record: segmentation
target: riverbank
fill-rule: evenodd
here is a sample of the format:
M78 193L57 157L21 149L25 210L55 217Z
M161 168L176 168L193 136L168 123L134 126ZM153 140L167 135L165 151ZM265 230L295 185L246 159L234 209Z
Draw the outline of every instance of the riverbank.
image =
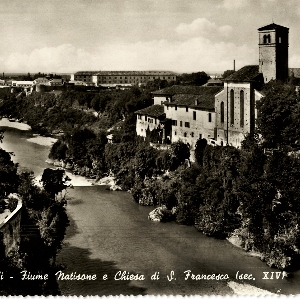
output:
M37 135L39 136L37 136L27 139L27 141L37 144L45 146L49 146L49 147L53 145L57 140L56 138L41 136Z
M0 127L7 127L14 128L19 130L26 131L31 130L31 127L27 124L14 121L12 122L7 118L3 118L1 119L0 120Z
M7 118L4 118L0 119L0 127L5 127L14 128L23 131L30 131L31 129L31 127L27 124L15 121L9 121L9 119ZM37 134L33 137L26 140L28 141L37 144L45 146L52 146L57 140L56 138L41 136Z

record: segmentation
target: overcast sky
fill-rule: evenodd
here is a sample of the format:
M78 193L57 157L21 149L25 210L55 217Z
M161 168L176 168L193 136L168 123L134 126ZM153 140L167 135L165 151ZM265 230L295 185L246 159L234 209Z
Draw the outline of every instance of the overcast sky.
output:
M191 72L204 71L211 74L233 68L233 60L236 59L236 69L249 64L258 64L258 36L257 29L272 22L290 28L289 67L300 67L300 0L124 0L11 0L0 0L0 26L1 30L0 57L0 72L73 72L81 70L166 70L178 72Z

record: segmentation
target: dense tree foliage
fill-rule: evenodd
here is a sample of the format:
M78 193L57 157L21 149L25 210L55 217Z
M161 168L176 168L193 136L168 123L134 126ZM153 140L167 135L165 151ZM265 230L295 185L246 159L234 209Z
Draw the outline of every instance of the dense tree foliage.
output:
M151 96L148 90L144 90L135 86L128 90L102 90L99 92L84 92L69 90L64 91L60 94L48 93L34 92L27 97L23 94L17 97L10 95L5 97L0 103L0 116L8 116L27 121L32 128L42 134L47 134L60 131L67 132L71 134L75 129L89 127L96 133L102 129L107 129L117 122L126 119L132 119L134 116L134 111L144 108L152 104Z
M62 247L63 241L69 221L65 208L66 202L64 195L58 197L57 195L67 188L69 179L65 175L64 170L60 170L46 169L42 175L43 188L37 186L33 174L29 172L17 172L18 165L12 162L10 154L0 148L0 190L2 199L12 193L16 194L22 201L21 234L21 241L18 247L15 251L11 251L8 256L5 256L1 235L0 262L1 271L5 273L5 279L0 281L0 294L5 295L55 295L59 294L58 286L54 274L58 268L55 261L57 253ZM33 271L33 273L46 274L50 277L45 281L38 280L26 281L21 281L21 270ZM18 199L15 197L10 197L4 207L12 211L17 207ZM8 277L13 275L14 279Z
M225 79L235 72L234 70L227 70L225 71L224 71L223 75L222 73L222 78Z
M8 196L8 194L12 193L15 189L18 183L17 166L12 162L10 154L1 148L0 149L0 199L2 199Z
M300 108L295 89L293 85L283 83L279 81L271 81L267 84L266 84L263 90L265 97L257 103L258 114L257 119L258 132L263 136L263 142L265 147L274 148L285 146L294 146L300 143L299 137L300 131L299 127L300 115Z
M199 85L199 86L205 84L210 78L206 73L202 71L203 72L189 73L191 74L183 73L180 77L179 75L179 79L183 85L184 84Z

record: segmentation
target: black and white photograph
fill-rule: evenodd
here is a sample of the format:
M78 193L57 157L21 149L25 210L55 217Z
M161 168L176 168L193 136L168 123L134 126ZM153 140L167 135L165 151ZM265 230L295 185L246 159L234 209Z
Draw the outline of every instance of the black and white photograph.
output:
M300 295L300 2L296 0L59 0L45 1L0 0L1 43L0 48L0 296L134 296L223 296Z

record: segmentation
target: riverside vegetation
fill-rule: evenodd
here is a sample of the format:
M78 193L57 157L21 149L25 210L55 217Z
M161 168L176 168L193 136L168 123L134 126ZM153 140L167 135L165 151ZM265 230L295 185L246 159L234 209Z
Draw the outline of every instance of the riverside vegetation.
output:
M2 276L0 280L0 293L2 296L15 295L60 295L59 289L54 275L61 266L56 264L56 257L57 253L62 247L65 234L69 222L65 207L66 201L64 192L68 186L69 178L65 175L65 171L60 169L55 170L51 169L45 169L41 179L42 186L40 187L35 184L33 173L29 172L22 172L18 170L18 165L13 163L10 154L0 147L0 199L1 203L12 193L22 200L21 231L21 238L18 247L9 252L8 256L6 256L3 242L0 247L0 268L2 272ZM49 275L47 280L37 280L25 281L21 279L21 271L25 271L39 275ZM11 199L8 203L8 209L13 210L17 203ZM0 134L0 142L3 137L3 131Z
M151 141L157 140L157 136L149 131L146 140L135 135L135 111L151 104L149 92L136 88L126 91L104 91L99 94L64 93L59 96L47 94L34 94L26 98L3 100L15 102L16 111L34 127L38 125L49 133L57 129L65 132L53 146L50 152L49 158L60 160L82 174L91 177L100 178L112 172L118 184L125 190L131 190L133 198L138 204L160 206L163 221L175 221L181 224L194 225L196 229L209 236L220 238L237 238L240 244L245 250L257 252L268 265L283 269L293 269L299 257L300 243L300 205L299 190L300 186L299 135L300 106L293 82L285 83L272 81L264 86L265 97L258 103L257 133L246 137L240 150L230 146L212 147L203 138L197 141L195 152L196 162L189 167L187 162L190 155L189 148L182 142L171 144L168 149L160 150L149 145ZM113 133L113 143L107 143L106 135ZM88 111L92 108L99 113L97 117ZM93 106L96 101L99 98L99 106ZM12 105L3 105L7 110ZM38 119L32 120L38 114Z

